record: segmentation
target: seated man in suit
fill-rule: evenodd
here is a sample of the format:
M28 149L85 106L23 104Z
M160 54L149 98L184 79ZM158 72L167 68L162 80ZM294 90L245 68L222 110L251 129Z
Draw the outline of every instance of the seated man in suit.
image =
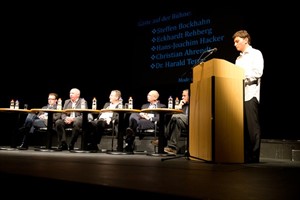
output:
M125 151L129 152L133 152L134 148L133 143L134 145L135 135L137 129L154 129L155 125L155 121L159 122L159 114L146 113L140 112L142 113L132 113L129 117L129 126L126 130L126 136L125 143L126 141ZM161 104L158 99L159 98L159 94L156 90L152 90L147 94L147 99L148 103L143 104L141 108L141 109L152 108L166 108L166 104Z
M182 130L188 130L189 118L188 120L189 104L189 91L190 90L186 89L182 91L182 100L181 100L179 105L183 112L182 114L174 114L172 115L170 120L167 125L165 131L165 135L168 140L169 138L168 146L164 148L164 152L168 153L169 154L177 154L178 148L178 142L181 135Z
M87 138L87 149L93 151L97 151L99 150L97 145L100 144L102 136L106 128L112 128L114 123L115 132L116 130L117 132L117 127L119 115L117 112L103 112L98 115L98 117L88 123ZM105 109L111 109L118 108L119 103L122 103L121 96L121 92L118 90L112 90L109 97L109 102L106 102L103 107Z
M22 127L18 130L22 133L23 137L21 145L17 148L20 150L27 150L28 148L28 139L29 133L34 133L35 129L38 128L45 128L47 127L48 113L46 112L41 112L37 113L30 113L28 114ZM48 103L47 105L42 107L42 109L57 109L57 101L58 97L57 93L49 93L48 96ZM53 122L60 118L61 113L54 113L53 116Z
M58 136L58 150L74 150L74 145L77 140L80 133L80 131L82 127L82 118L83 114L80 112L73 112L69 113L62 113L61 118L56 121L55 125ZM87 102L82 98L80 98L80 90L76 88L72 88L69 93L70 99L65 100L63 107L63 110L68 109L81 109L81 104L83 100L85 103L85 108L88 108ZM72 128L72 132L71 141L68 147L66 139L66 133L65 128L68 128L66 127L70 127ZM89 117L89 121L92 120L92 115L88 115Z

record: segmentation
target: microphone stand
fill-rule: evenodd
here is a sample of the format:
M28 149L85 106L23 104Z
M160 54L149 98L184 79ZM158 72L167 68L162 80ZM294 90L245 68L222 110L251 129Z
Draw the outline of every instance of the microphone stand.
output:
M203 51L197 60L197 62L193 65L191 69L189 69L182 74L181 77L184 77L188 72L191 73L194 67L198 65L199 64L200 64L205 61L205 60L208 56L212 54L213 51L210 51L208 55L206 55L202 60L203 55L208 51L204 51L204 53Z
M209 51L207 55L203 58L202 57L204 54L205 53L207 52L203 52L200 56L196 63L195 64L192 68L192 69L199 64L203 63L205 60L206 62L206 60L210 55L214 53L214 50L210 51Z

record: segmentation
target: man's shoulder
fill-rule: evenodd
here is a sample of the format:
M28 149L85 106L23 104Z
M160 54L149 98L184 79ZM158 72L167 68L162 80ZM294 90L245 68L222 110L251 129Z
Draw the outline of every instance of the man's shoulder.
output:
M150 103L144 103L142 106L142 108L149 107Z
M158 107L161 108L166 108L166 104L160 103L158 103Z
M110 106L110 102L106 102L103 107L104 108L108 108L106 107Z
M65 103L67 103L71 101L71 99L67 99L66 98Z

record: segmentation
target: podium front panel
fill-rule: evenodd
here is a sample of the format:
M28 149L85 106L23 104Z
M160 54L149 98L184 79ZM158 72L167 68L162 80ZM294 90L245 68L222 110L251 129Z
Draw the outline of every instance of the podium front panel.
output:
M243 72L240 68L229 62L218 59L213 59L194 68L193 72L196 77L191 84L190 105L191 107L190 112L189 149L191 157L193 157L208 161L230 163L244 163L244 141L243 104L244 100L243 96Z

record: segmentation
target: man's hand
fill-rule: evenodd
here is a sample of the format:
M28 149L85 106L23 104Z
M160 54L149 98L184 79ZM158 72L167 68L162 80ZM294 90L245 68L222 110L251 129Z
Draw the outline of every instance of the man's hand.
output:
M146 113L141 112L140 115L141 117L145 119L150 120L150 118L148 114Z

